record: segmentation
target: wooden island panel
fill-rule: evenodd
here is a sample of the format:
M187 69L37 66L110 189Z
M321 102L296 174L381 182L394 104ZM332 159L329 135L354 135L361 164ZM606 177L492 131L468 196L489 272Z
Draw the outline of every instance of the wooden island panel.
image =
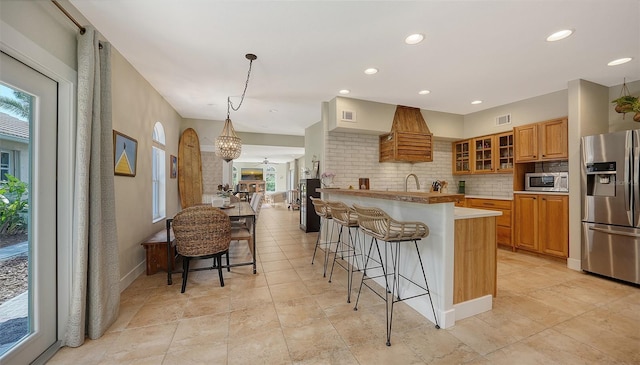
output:
M453 303L456 304L487 295L496 296L497 265L496 234L496 216L468 219L455 219L454 234L454 293Z

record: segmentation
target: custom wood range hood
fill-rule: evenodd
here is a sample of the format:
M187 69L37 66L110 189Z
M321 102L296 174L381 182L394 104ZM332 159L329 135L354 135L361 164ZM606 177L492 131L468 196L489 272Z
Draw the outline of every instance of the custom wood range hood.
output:
M379 136L379 162L431 162L433 159L432 146L432 135L421 113L419 108L397 105L391 130L390 132Z

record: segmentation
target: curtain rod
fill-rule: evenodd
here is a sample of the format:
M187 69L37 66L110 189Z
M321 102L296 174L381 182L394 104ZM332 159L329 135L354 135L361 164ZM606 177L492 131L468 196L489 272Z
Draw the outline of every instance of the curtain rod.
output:
M86 29L77 22L56 0L51 0L54 5L70 20L76 25L79 29L80 34L84 34L86 30Z

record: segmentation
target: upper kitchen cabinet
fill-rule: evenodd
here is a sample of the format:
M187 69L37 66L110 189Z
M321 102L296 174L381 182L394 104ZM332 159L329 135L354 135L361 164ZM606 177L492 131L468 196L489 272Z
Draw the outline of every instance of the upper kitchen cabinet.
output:
M508 173L513 172L513 160L514 156L513 131L479 137L467 140L457 141L452 143L452 151L453 158L452 171L454 175L467 174Z
M452 162L453 169L452 173L455 175L462 174L469 174L471 170L470 140L464 140L462 141L453 142L452 145L453 155L452 153L453 160L453 164Z
M498 172L505 173L513 171L514 155L514 136L512 131L496 135L495 139L496 143L497 153L497 159L496 168Z
M484 136L484 137L473 138L473 164L472 173L491 173L495 171L494 156L494 136Z
M564 160L568 159L568 121L566 117L528 125L520 126L514 128L515 147L515 162L520 163L556 160Z
M568 159L568 118L562 118L541 123L540 129L539 129L541 138L540 143L541 160L564 160Z

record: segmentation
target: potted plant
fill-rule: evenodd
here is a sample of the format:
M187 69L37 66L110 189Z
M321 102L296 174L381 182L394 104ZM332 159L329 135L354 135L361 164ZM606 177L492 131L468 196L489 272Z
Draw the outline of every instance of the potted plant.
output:
M640 122L640 99L638 98L637 97L635 101L632 105L632 111L635 112L633 119L636 122Z
M632 111L633 109L633 104L637 102L638 101L638 97L628 95L624 95L612 101L612 103L616 104L615 109L616 112L621 113L627 113Z

